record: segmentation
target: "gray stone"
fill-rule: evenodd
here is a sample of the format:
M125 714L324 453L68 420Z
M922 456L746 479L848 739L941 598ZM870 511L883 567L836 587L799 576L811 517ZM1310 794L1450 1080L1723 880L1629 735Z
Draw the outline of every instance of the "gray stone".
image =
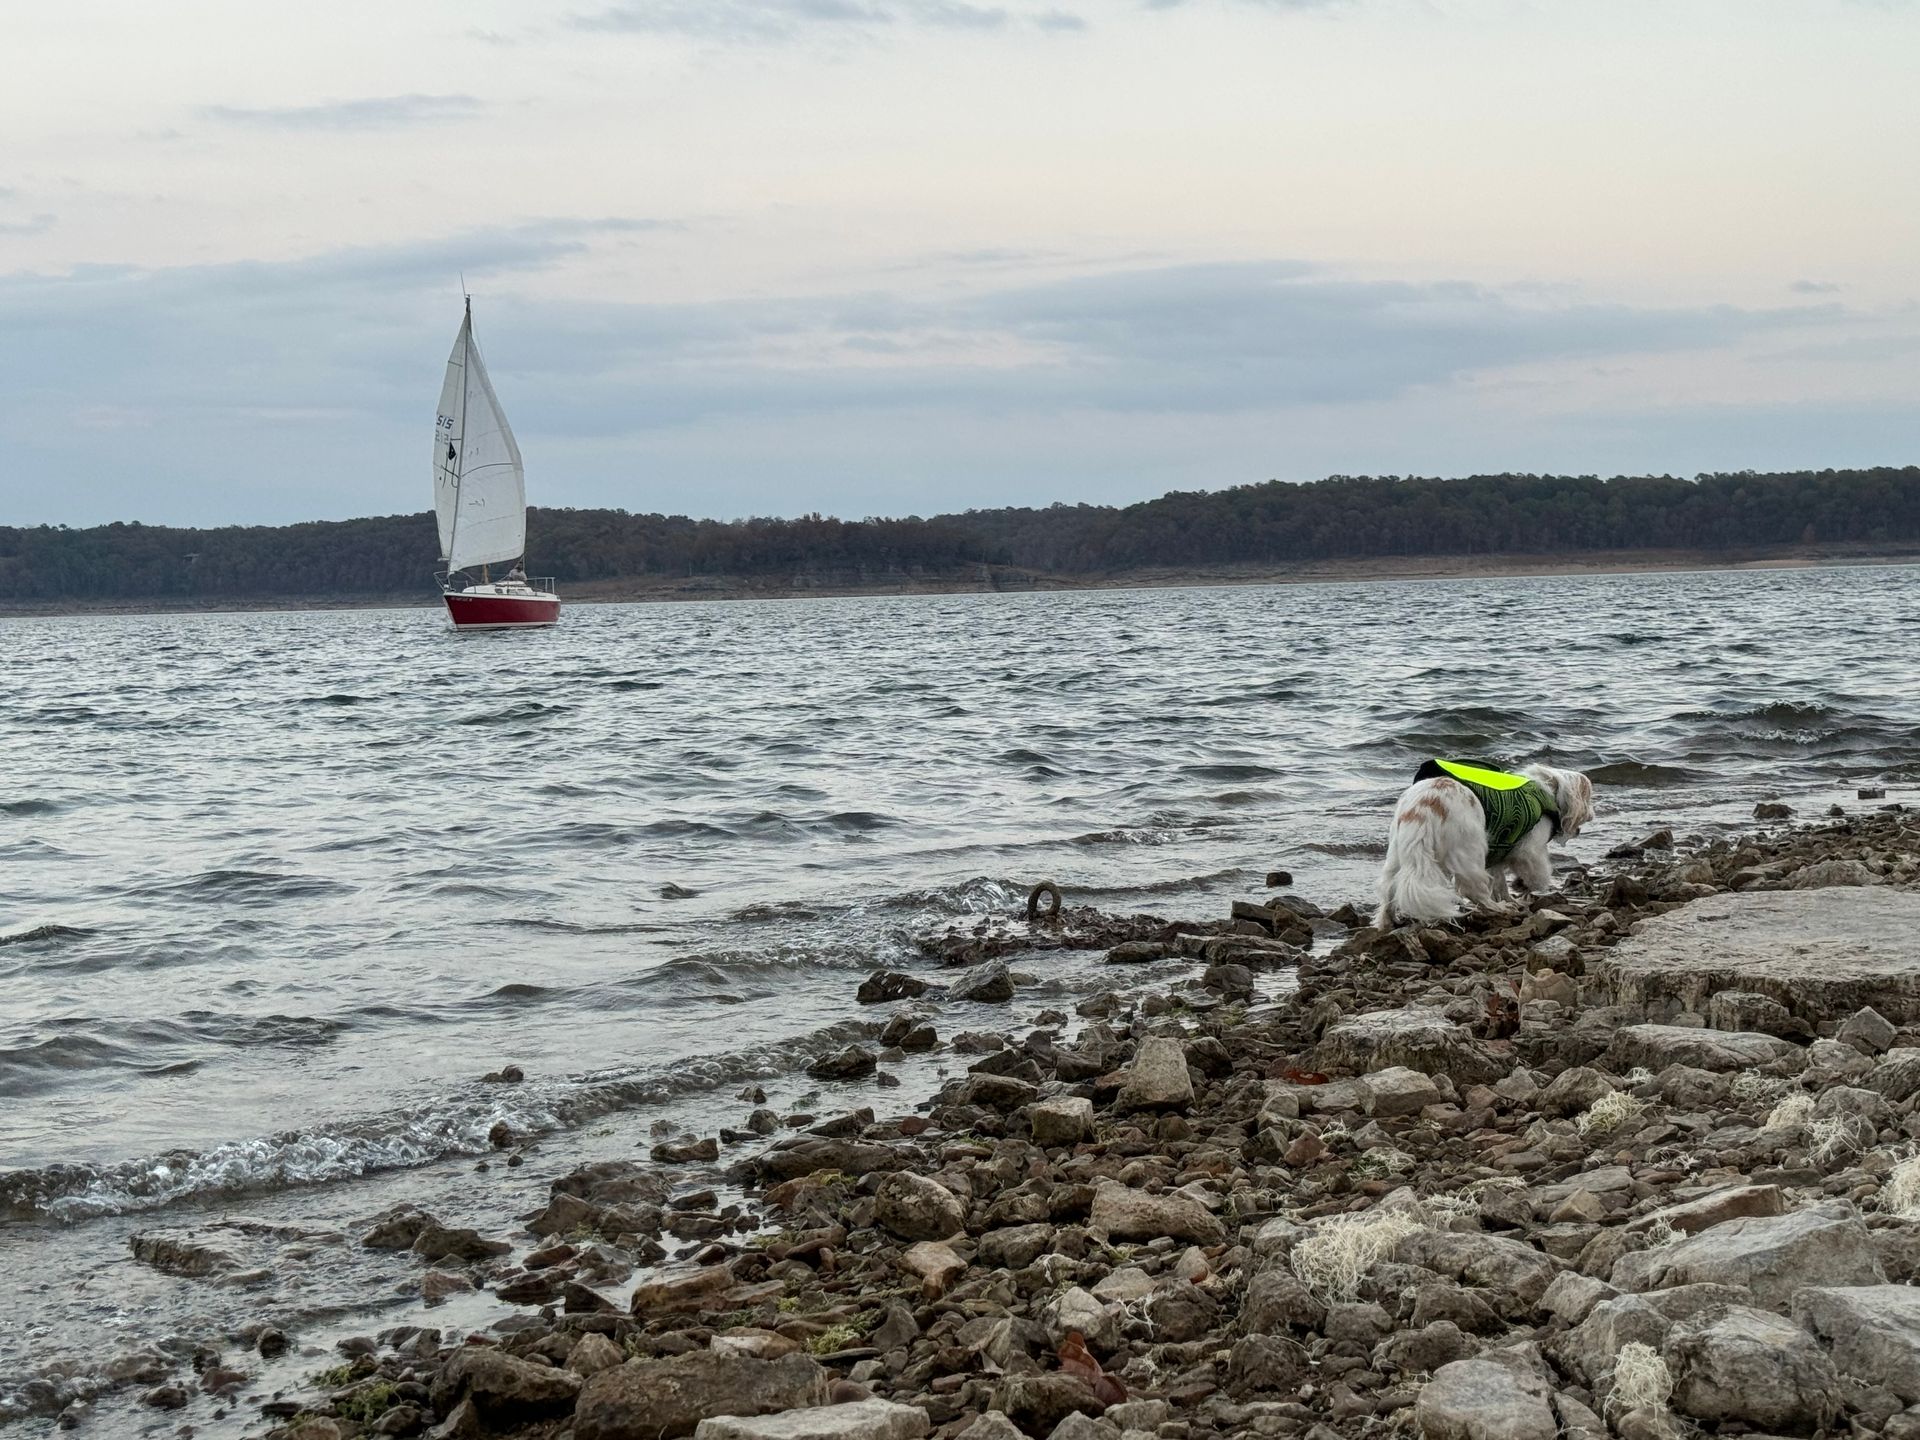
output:
M241 1263L232 1253L209 1242L193 1232L184 1229L135 1232L129 1239L130 1250L135 1260L165 1274L188 1278L204 1278L237 1270Z
M1795 1318L1830 1345L1833 1362L1845 1376L1889 1390L1909 1404L1920 1403L1920 1288L1893 1284L1850 1287L1808 1287L1795 1294L1792 1307Z
M1701 1012L1714 992L1731 989L1765 993L1807 1021L1842 1020L1868 1005L1898 1025L1920 1021L1920 893L1879 887L1726 894L1701 899L1640 922L1635 932L1591 967L1617 1004L1678 1001L1683 1008Z
M1870 1007L1863 1007L1842 1024L1834 1038L1870 1055L1879 1055L1890 1049L1897 1037L1897 1028L1877 1011Z
M1782 1216L1727 1220L1685 1240L1624 1255L1615 1266L1611 1281L1624 1290L1640 1292L1703 1283L1745 1287L1761 1305L1783 1309L1800 1287L1878 1285L1886 1280L1869 1233L1856 1211L1843 1202L1831 1202Z
M1165 1037L1151 1037L1141 1042L1133 1062L1126 1070L1114 1105L1121 1112L1147 1110L1184 1110L1193 1103L1194 1094L1184 1048L1178 1040Z
M944 1240L965 1230L965 1207L959 1198L939 1183L908 1171L887 1174L874 1194L876 1222L893 1234L908 1241Z
M1442 1102L1447 1096L1428 1074L1406 1067L1391 1067L1368 1075L1364 1078L1365 1096L1362 1107L1366 1114L1388 1117L1416 1114L1427 1106Z
M591 1377L580 1392L573 1423L574 1440L671 1440L693 1434L700 1421L718 1416L749 1417L820 1405L827 1399L827 1372L807 1355L794 1353L769 1361L711 1351L696 1351L662 1360L629 1362Z
M1619 1292L1611 1285L1596 1278L1568 1270L1555 1277L1541 1296L1539 1308L1570 1326L1577 1325L1586 1319L1597 1304L1617 1296Z
M1492 1302L1513 1318L1536 1306L1562 1267L1551 1257L1523 1243L1493 1235L1422 1230L1405 1237L1394 1250L1394 1258L1487 1291Z
M1695 1234L1727 1221L1736 1219L1779 1216L1785 1213L1784 1197L1778 1186L1771 1185L1742 1185L1720 1190L1692 1201L1667 1206L1630 1221L1625 1228L1631 1233L1664 1226L1686 1234Z
M571 1412L585 1382L579 1374L512 1357L490 1346L468 1346L458 1349L432 1381L432 1400L435 1410L445 1415L463 1398L471 1401L489 1423L528 1420Z
M1920 1047L1901 1047L1888 1051L1864 1078L1864 1084L1882 1094L1891 1102L1898 1103L1920 1093Z
M1597 1303L1584 1320L1556 1343L1556 1355L1568 1370L1599 1391L1608 1386L1619 1350L1628 1343L1641 1343L1661 1351L1674 1324L1707 1311L1745 1304L1752 1298L1743 1290L1729 1285L1689 1285L1643 1295L1620 1295Z
M1609 1063L1622 1070L1640 1066L1657 1071L1675 1063L1711 1071L1738 1071L1758 1068L1799 1053L1799 1047L1776 1037L1755 1032L1728 1032L1667 1025L1636 1025L1617 1030L1606 1052Z
M1094 1112L1092 1101L1080 1096L1068 1096L1036 1103L1030 1107L1028 1113L1033 1143L1045 1147L1078 1145L1092 1134Z
M994 1389L991 1407L1002 1413L1028 1436L1048 1437L1066 1415L1076 1412L1098 1417L1104 1407L1085 1383L1070 1375L1053 1373L1005 1376Z
M1674 1378L1674 1406L1702 1422L1739 1421L1773 1433L1821 1428L1838 1410L1839 1379L1832 1362L1808 1333L1777 1314L1735 1305L1676 1323L1668 1337L1666 1358Z
M948 998L952 1000L991 1003L1003 1003L1011 1001L1014 995L1014 986L1008 966L1002 961L992 961L966 971L949 987Z
M694 1440L919 1440L931 1429L927 1413L915 1406L898 1404L879 1399L868 1399L845 1404L797 1409L776 1414L747 1417L715 1417L702 1420L694 1431Z
M1714 1029L1733 1032L1753 1032L1782 1036L1794 1029L1794 1018L1786 1006L1769 996L1751 991L1727 990L1715 993L1709 1000L1707 1012L1709 1025Z
M1490 1083L1507 1070L1475 1040L1470 1031L1435 1010L1419 1006L1360 1014L1331 1025L1314 1053L1316 1068L1371 1073L1401 1066L1430 1075L1446 1075L1460 1085Z
M1197 1201L1178 1192L1155 1196L1112 1181L1096 1186L1089 1224L1106 1232L1110 1238L1125 1241L1145 1241L1165 1236L1203 1246L1222 1243L1225 1238L1224 1225Z
M1568 1116L1578 1114L1615 1089L1613 1083L1597 1071L1587 1066L1573 1066L1556 1075L1539 1095L1537 1101L1538 1108L1551 1115Z
M979 1238L977 1260L982 1265L1011 1270L1023 1269L1052 1247L1055 1231L1051 1225L1036 1223L990 1230Z
M1555 1440L1559 1427L1552 1404L1553 1386L1531 1367L1508 1363L1492 1356L1445 1364L1417 1396L1414 1414L1425 1440Z

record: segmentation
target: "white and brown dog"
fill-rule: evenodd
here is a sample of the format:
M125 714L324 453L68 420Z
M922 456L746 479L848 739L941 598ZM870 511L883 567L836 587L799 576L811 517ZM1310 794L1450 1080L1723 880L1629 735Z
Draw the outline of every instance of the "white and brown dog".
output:
M1378 889L1380 904L1373 923L1383 929L1399 921L1442 922L1459 916L1463 899L1490 909L1510 901L1507 871L1531 894L1544 894L1553 888L1548 844L1573 838L1593 813L1592 785L1586 775L1536 764L1515 775L1437 759L1423 765L1397 807Z

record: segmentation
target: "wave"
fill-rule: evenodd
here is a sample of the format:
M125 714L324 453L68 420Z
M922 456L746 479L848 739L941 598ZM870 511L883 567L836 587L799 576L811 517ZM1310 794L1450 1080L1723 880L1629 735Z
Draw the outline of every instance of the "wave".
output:
M82 928L50 923L9 934L0 934L0 947L15 945L34 944L87 937L95 932Z
M52 814L63 808L58 802L30 797L12 801L0 801L0 815L15 817L26 817Z
M1264 765L1253 763L1223 763L1219 764L1197 764L1181 766L1182 773L1203 779L1227 782L1240 782L1265 779L1280 778L1283 772Z
M497 1086L322 1126L233 1141L198 1150L172 1150L117 1164L67 1163L0 1173L0 1218L76 1223L100 1216L145 1212L180 1204L332 1183L492 1151L488 1133L497 1122L528 1138L583 1126L611 1113L666 1103L679 1097L793 1072L822 1055L877 1032L877 1022L849 1020L768 1045L683 1059L667 1070L610 1070L548 1085Z
M354 886L322 877L241 869L214 869L184 878L135 887L129 893L136 895L205 901L251 904L352 893Z
M1647 762L1621 761L1601 765L1584 771L1595 785L1628 788L1657 788L1702 783L1712 779L1712 774L1705 770Z

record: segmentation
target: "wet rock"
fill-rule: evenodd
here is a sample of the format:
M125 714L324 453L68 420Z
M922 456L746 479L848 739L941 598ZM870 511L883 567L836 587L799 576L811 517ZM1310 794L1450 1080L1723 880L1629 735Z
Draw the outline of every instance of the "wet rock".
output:
M179 1385L170 1384L158 1387L146 1393L142 1398L142 1403L155 1409L172 1410L184 1408L189 1402L188 1392Z
M898 1237L910 1241L943 1240L965 1230L965 1207L959 1198L939 1183L908 1171L900 1171L885 1176L875 1194L875 1217L879 1224Z
M428 1261L451 1259L469 1262L493 1258L510 1253L512 1247L505 1242L485 1240L474 1229L449 1227L430 1222L420 1230L411 1247L414 1254Z
M1105 956L1105 964L1139 964L1155 962L1166 958L1173 953L1173 948L1164 942L1143 940L1125 941L1111 948Z
M733 1287L735 1282L733 1272L725 1265L705 1265L677 1271L656 1274L654 1278L636 1287L630 1299L630 1311L637 1316L648 1317L659 1314L692 1313Z
M650 1158L657 1163L675 1165L717 1161L719 1157L718 1141L713 1137L696 1139L689 1137L678 1141L657 1144L651 1148Z
M855 1176L901 1168L908 1158L891 1146L845 1139L797 1137L780 1143L752 1162L763 1177L775 1182L797 1178L824 1170Z
M1784 1308L1802 1286L1879 1285L1886 1280L1870 1236L1856 1211L1844 1202L1831 1202L1783 1216L1728 1220L1685 1240L1623 1256L1614 1268L1613 1283L1626 1291L1645 1291L1705 1283L1745 1287L1761 1305Z
M1114 1106L1122 1112L1149 1110L1184 1110L1191 1106L1194 1096L1184 1048L1177 1039L1154 1037L1142 1041L1131 1066L1125 1072Z
M1920 1287L1892 1284L1851 1287L1812 1286L1796 1292L1791 1305L1795 1318L1831 1347L1832 1361L1842 1374L1858 1382L1887 1389L1909 1404L1920 1404Z
M1069 1096L1037 1103L1029 1108L1028 1115L1033 1142L1041 1147L1074 1146L1087 1139L1092 1134L1094 1113L1091 1101L1083 1097Z
M1495 1060L1464 1027L1437 1010L1417 1007L1368 1012L1329 1026L1314 1054L1315 1069L1365 1073L1403 1066L1429 1075L1445 1075L1460 1085L1488 1083L1502 1076L1507 1068Z
M1156 1196L1112 1181L1096 1186L1090 1218L1091 1226L1105 1231L1113 1240L1144 1241L1164 1236L1195 1244L1208 1245L1221 1243L1225 1238L1224 1225L1196 1200L1176 1192Z
M1682 1412L1706 1423L1737 1421L1775 1433L1820 1428L1839 1410L1839 1379L1832 1363L1810 1335L1791 1322L1769 1312L1738 1306L1721 1309L1675 1324L1667 1343L1667 1359L1674 1378L1674 1404Z
M456 1351L435 1377L431 1392L434 1409L444 1415L463 1399L469 1399L488 1423L535 1419L570 1412L582 1388L582 1378L576 1374L516 1358L490 1346L465 1346Z
M990 961L965 972L949 987L948 995L951 1000L987 1003L1003 1003L1011 1001L1014 995L1014 985L1007 965L1000 961Z
M1615 1068L1624 1070L1639 1066L1656 1071L1674 1063L1711 1071L1737 1071L1757 1069L1781 1059L1799 1054L1797 1046L1773 1036L1754 1032L1730 1032L1664 1025L1634 1025L1617 1032L1608 1048L1607 1059Z
M856 1001L863 1004L884 1003L924 996L930 988L928 983L904 972L882 969L875 972L860 984L856 992Z
M702 1420L694 1433L695 1440L917 1440L928 1433L931 1424L923 1408L873 1399L749 1418L719 1417Z
M128 1240L134 1260L166 1274L187 1278L206 1278L239 1270L240 1262L232 1253L215 1245L193 1232L182 1230L159 1230L134 1233Z
M361 1243L365 1248L379 1250L403 1250L411 1248L421 1232L429 1226L437 1224L432 1216L412 1206L398 1206L375 1217L372 1227L363 1237Z
M1425 1440L1556 1440L1560 1428L1552 1404L1553 1388L1542 1373L1544 1368L1502 1358L1486 1357L1453 1362L1442 1367L1420 1392L1414 1414Z
M817 1059L807 1067L806 1072L811 1078L826 1080L849 1080L871 1074L877 1067L877 1058L871 1050L859 1045L849 1045L840 1051Z
M697 1351L656 1361L635 1360L587 1379L574 1411L574 1440L669 1440L694 1434L701 1421L717 1417L754 1417L825 1404L828 1373L807 1355L794 1353L769 1361L708 1351Z
M1038 1087L1027 1081L1013 1077L987 1073L972 1075L965 1083L959 1095L960 1103L980 1106L1001 1111L1014 1111L1029 1105L1039 1097Z

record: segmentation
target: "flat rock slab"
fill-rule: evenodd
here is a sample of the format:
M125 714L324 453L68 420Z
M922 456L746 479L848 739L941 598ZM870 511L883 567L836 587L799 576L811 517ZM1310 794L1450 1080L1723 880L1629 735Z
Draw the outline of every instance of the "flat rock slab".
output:
M1806 1020L1844 1020L1866 1005L1898 1024L1920 1021L1920 893L1877 887L1846 887L1792 892L1754 892L1708 896L1642 922L1636 933L1589 966L1611 991L1614 1003L1643 1005L1650 1001L1674 1000L1704 1015L1710 995L1728 989L1766 994Z
M930 1431L928 1415L918 1408L875 1399L845 1404L792 1410L780 1414L754 1417L718 1417L702 1420L695 1431L695 1440L918 1440Z

